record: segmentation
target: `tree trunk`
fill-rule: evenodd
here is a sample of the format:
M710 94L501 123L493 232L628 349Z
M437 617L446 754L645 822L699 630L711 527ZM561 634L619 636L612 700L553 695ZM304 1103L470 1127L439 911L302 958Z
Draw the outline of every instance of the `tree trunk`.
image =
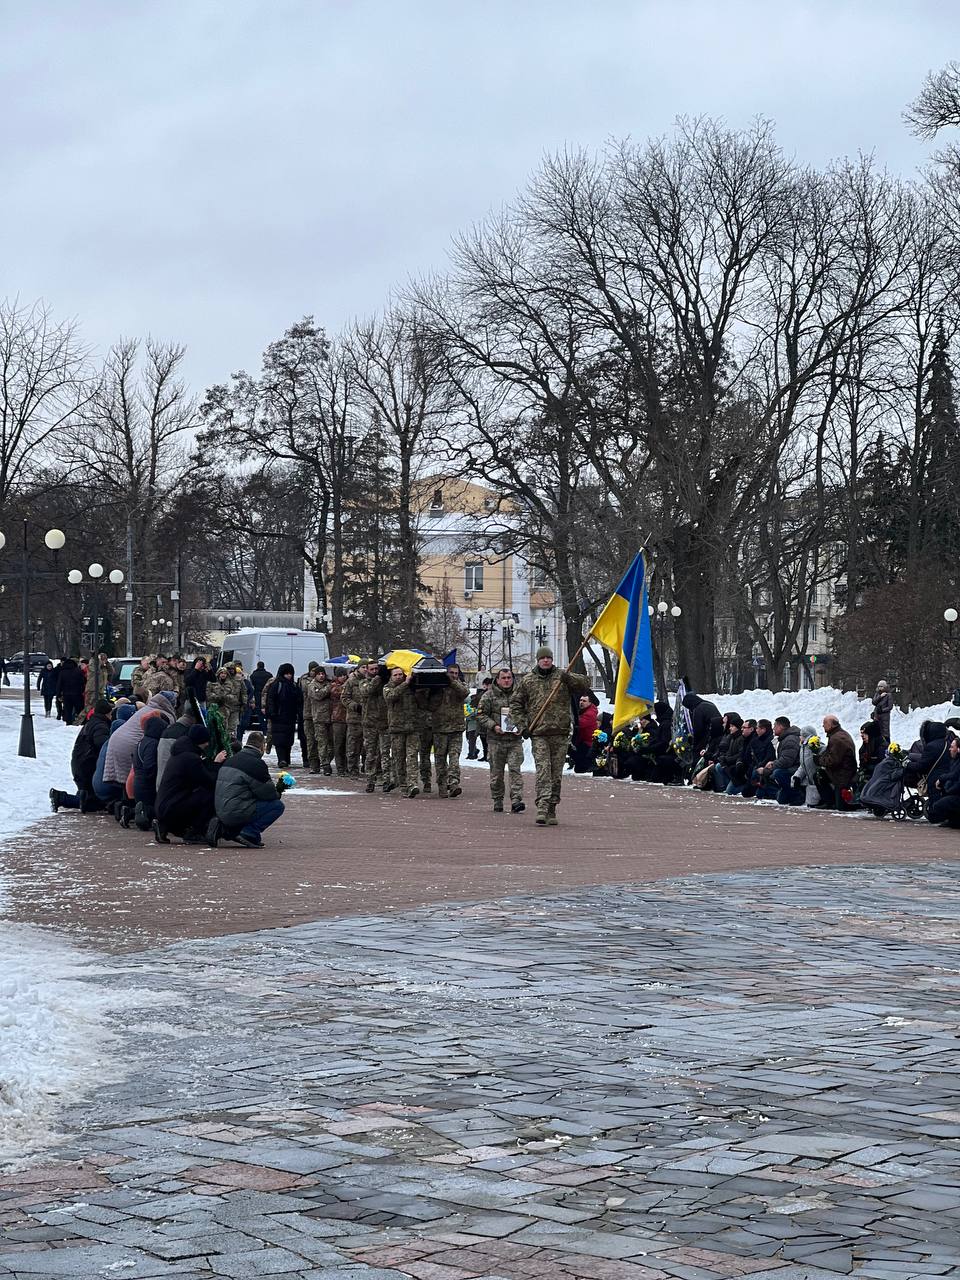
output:
M715 646L715 610L713 593L714 555L706 545L693 539L682 529L677 529L672 540L672 557L675 596L682 609L677 628L677 640L679 673L685 680L689 690L705 693L715 691L716 681Z

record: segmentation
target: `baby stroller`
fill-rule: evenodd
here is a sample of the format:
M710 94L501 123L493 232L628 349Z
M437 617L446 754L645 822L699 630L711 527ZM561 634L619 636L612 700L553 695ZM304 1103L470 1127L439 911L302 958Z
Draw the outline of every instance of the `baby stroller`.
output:
M918 820L924 818L926 811L925 788L923 780L916 784L909 783L905 777L905 761L900 753L887 754L876 766L872 775L862 790L860 797L860 803L877 818L891 817L896 821Z

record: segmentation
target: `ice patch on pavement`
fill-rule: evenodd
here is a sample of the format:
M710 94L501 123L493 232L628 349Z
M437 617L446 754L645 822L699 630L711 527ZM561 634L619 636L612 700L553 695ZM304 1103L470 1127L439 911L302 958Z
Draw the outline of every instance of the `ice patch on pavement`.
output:
M59 1108L78 1102L94 1089L125 1074L126 1064L119 1050L119 1034L113 1020L119 1013L134 1008L169 1003L170 996L91 980L103 977L110 961L96 953L86 953L38 929L0 920L0 1168L18 1161L56 1140L55 1125Z

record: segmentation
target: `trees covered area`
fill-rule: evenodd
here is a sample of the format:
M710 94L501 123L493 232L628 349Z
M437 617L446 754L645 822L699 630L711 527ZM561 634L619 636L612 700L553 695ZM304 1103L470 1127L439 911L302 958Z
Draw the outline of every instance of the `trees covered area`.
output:
M472 549L520 553L559 601L571 651L641 544L658 591L683 607L675 626L680 669L696 689L717 685L717 619L733 620L744 663L759 655L771 684L812 651L811 621L818 599L837 601L836 658L844 680L870 680L890 668L892 649L915 642L897 626L922 619L932 642L929 669L895 668L913 691L945 679L941 609L957 586L960 445L955 368L960 311L959 167L949 147L923 181L902 182L863 158L816 171L784 156L766 122L739 131L705 119L680 122L670 137L548 157L513 203L456 240L446 272L418 282L380 315L331 336L312 315L299 319L267 346L257 372L240 372L195 398L181 383L177 345L120 342L97 368L70 326L59 326L40 308L0 311L0 499L7 522L35 498L77 544L123 566L129 532L137 576L160 583L180 563L190 605L287 610L300 607L304 571L311 577L335 648L365 649L450 636L458 627L451 602L425 596L419 576L422 546L417 496L430 473L456 474L488 486L512 519L477 512ZM928 136L957 124L955 66L928 80L907 119ZM68 632L76 602L62 601L58 625Z

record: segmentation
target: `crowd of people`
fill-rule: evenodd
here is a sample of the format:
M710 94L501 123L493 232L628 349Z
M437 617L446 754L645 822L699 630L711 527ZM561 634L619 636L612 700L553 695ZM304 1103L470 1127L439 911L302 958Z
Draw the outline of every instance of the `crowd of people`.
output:
M303 768L315 774L364 780L366 792L395 792L406 800L436 792L438 799L453 800L462 794L461 751L465 731L475 759L478 739L491 769L489 787L494 812L504 812L508 789L510 813L524 813L523 738L530 738L536 769L536 824L556 827L563 771L573 724L572 699L590 691L586 678L555 667L551 649L540 647L533 670L518 678L506 667L486 679L471 694L456 663L424 684L415 673L371 657L355 666L312 663L299 679L289 662L271 673L261 661L248 677L237 662L210 669L204 661L150 656L133 672L130 693L122 693L104 680L84 675L84 689L95 696L79 714L81 725L71 759L75 790L50 790L51 808L110 813L123 825L149 830L163 843L173 835L214 845L229 839L247 847L260 847L263 833L283 812L282 792L295 781L288 772L298 738ZM273 750L283 773L272 783L263 758ZM68 704L60 712L66 720L74 706Z
M223 839L258 848L266 829L283 813L282 792L292 784L293 748L298 741L302 768L316 774L364 781L367 794L379 789L411 800L433 792L444 801L462 795L461 747L466 734L467 758L489 763L489 788L494 812L524 813L524 739L529 739L535 767L535 822L556 827L564 768L627 780L679 785L777 804L911 816L960 828L960 719L923 722L918 740L907 750L890 741L891 692L883 680L877 685L871 718L861 726L858 745L831 714L820 727L792 725L789 717L746 719L694 693L685 694L676 707L664 701L616 733L584 676L558 668L545 645L522 677L505 667L469 690L459 665L448 665L438 681L419 683L417 674L372 658L350 665L313 662L299 678L289 662L270 673L261 661L249 676L232 661L213 670L204 659L146 657L133 675L130 695L112 697L106 671L67 660L39 677L40 690L67 720L75 709L83 724L73 752L74 792L51 791L52 807L111 812L124 825L134 824L166 842L171 834L216 845ZM274 751L281 775L273 782L263 760Z
M734 710L722 714L714 703L694 693L684 695L678 708L658 701L651 712L613 735L608 718L598 717L595 697L583 697L573 751L573 768L619 778L676 785L748 799L776 801L780 805L849 811L863 809L877 816L926 817L931 823L960 827L960 716L943 721L923 721L919 737L908 749L889 739L893 699L888 684L880 680L873 696L871 717L860 726L858 745L833 714L824 715L821 727L792 725L789 717L746 719Z

